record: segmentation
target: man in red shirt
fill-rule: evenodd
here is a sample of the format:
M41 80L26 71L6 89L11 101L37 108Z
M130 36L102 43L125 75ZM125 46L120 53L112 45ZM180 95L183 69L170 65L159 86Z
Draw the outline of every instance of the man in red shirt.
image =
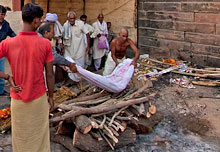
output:
M5 40L0 43L0 57L7 57L12 71L13 77L14 82L16 86L20 86L23 90L16 92L11 88L11 109L12 131L12 140L13 152L31 152L35 151L42 152L50 152L49 127L49 104L51 109L53 109L53 100L54 78L52 63L54 59L52 53L52 47L49 40L43 38L38 36L36 32L35 32L41 23L41 18L43 15L43 10L38 6L30 3L25 5L22 9L23 30L17 36L13 38L9 38ZM46 73L46 78L48 90L48 100L47 98L43 72L45 67Z

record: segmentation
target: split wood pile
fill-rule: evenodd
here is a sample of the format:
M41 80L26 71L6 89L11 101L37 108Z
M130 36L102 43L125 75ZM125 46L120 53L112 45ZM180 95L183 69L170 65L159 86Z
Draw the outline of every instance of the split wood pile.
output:
M53 113L53 117L50 119L51 125L51 140L61 144L71 151L85 151L98 152L111 150L136 142L136 134L147 133L152 132L153 128L161 119L160 114L156 113L156 108L154 104L157 93L152 93L149 88L153 86L151 81L142 82L132 79L132 81L127 89L118 94L111 94L95 87L90 87L78 97L70 100L65 101L56 105L57 110ZM136 89L138 85L139 89Z

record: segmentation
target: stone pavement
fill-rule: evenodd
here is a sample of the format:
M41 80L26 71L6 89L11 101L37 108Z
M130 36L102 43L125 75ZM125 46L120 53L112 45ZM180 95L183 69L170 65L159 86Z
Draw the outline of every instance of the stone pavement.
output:
M12 152L11 138L11 134L0 134L0 152ZM51 142L51 152L70 152L62 146L62 145Z

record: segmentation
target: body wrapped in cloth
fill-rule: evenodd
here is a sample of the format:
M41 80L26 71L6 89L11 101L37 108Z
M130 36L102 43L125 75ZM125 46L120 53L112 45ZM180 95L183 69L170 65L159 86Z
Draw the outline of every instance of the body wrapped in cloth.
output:
M124 61L117 66L114 70L111 75L104 76L96 74L86 70L79 66L77 66L77 69L79 73L78 75L79 75L84 79L97 86L107 91L115 93L118 93L122 91L126 88L132 77L134 72L134 65L131 65L132 59L125 59ZM69 73L69 77L72 79L75 74L71 73ZM70 62L74 62L70 57L66 57L66 59L70 61Z

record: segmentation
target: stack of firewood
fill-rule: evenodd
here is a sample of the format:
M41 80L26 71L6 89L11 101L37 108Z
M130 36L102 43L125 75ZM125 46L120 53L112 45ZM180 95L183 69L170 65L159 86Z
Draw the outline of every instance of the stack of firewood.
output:
M151 81L147 81L141 88L137 89L133 87L126 90L119 94L111 94L103 90L97 91L95 87L90 90L96 90L96 93L91 93L90 95L78 97L71 100L65 101L55 106L58 109L54 113L52 118L50 119L52 128L51 139L56 142L62 144L71 151L105 151L127 145L136 142L136 133L148 133L152 131L152 127L158 122L158 117L155 116L157 106L153 105L156 93L150 93L149 89L152 85Z

